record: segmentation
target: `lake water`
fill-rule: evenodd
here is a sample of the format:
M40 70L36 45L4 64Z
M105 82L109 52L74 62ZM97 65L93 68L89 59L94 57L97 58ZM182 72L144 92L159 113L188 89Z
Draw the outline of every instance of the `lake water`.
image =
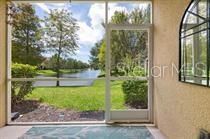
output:
M68 78L77 79L77 80L73 81L60 81L60 86L91 86L93 83L94 79L98 79L97 78L100 73L100 70L96 70L88 69L86 70L84 70L80 72L68 74L63 74L59 77L62 78ZM34 87L43 87L52 86L56 86L56 81L35 81L34 83ZM54 77L49 77L40 75L35 78L40 78L42 79L47 77L48 78L56 78ZM90 80L81 81L79 80L78 79L88 79Z

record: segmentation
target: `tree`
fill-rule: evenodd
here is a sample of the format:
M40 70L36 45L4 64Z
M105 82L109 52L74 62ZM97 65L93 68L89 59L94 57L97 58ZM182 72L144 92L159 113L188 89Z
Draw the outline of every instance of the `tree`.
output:
M54 71L56 71L57 67L56 69L57 57L58 57L56 53L55 55L51 56L53 57L47 58L46 59L42 64L42 66L46 69L50 69ZM60 59L60 63L64 63L63 62L63 59ZM64 64L60 64L62 65Z
M98 56L99 60L99 67L101 70L105 70L105 58L106 50L106 46L105 41L102 41L102 42L99 52Z
M115 11L114 15L111 17L111 22L115 24L128 24L129 22L129 15L124 11Z
M75 50L76 51L78 47L77 43L78 37L76 33L79 28L76 23L76 18L75 20L72 16L72 13L66 10L62 9L63 10L51 10L49 15L46 17L45 18L45 32L44 37L45 35L45 40L47 48L56 54L57 54L56 67L57 78L61 77L60 76L60 70L61 66L60 64L60 60L62 56L71 55L75 54ZM59 86L59 82L58 80L56 85Z
M65 59L61 57L60 60L60 69L67 69L72 70L81 69L85 69L89 68L89 65L86 63L82 62L82 61L71 58L69 58ZM46 69L50 69L56 71L57 69L56 62L57 64L57 54L54 55L50 58L46 59L42 64L42 66Z
M96 43L94 47L93 46L90 52L91 56L90 57L89 63L90 63L91 68L98 69L99 69L99 57L98 57L100 50L101 45L103 42L104 41L99 41L101 42Z
M111 45L111 69L116 75L120 74L118 69L120 64L128 65L129 64L129 68L127 69L131 69L131 67L135 67L135 65L139 65L139 63L142 67L144 63L147 56L147 47L148 33L145 31L135 30L112 30L110 35L111 41L110 39ZM123 11L119 12L117 10L111 18L111 22L114 24L141 24L148 23L150 20L149 16L148 8L146 9L134 9L131 13L127 13ZM100 51L98 55L100 64L101 65L105 65L105 43L101 43ZM132 64L130 63L125 63L128 61L132 61Z
M43 59L42 55L41 54L42 51L41 46L41 40L40 19L35 14L35 9L29 4L19 4L16 6L12 6L13 11L12 18L13 19L12 24L12 61L14 62L33 65L38 65Z
M144 9L145 8L139 9L141 8L136 8L131 12L129 16L130 20L131 23L134 24L143 24L150 23L150 16L151 18L150 14L151 12L151 8L149 5L148 7Z

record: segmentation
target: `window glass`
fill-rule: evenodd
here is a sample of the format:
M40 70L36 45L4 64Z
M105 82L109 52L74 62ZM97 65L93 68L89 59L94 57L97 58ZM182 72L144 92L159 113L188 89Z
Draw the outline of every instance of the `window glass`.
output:
M210 46L209 45L208 34L210 33L209 28L210 23L209 23L207 11L209 5L207 1L208 0L194 0L191 4L187 10L185 15L184 16L182 24L180 37L181 45L180 50L181 48L180 61L181 61L180 66L180 80L186 82L198 84L207 86L208 84L207 80L209 80L209 76L207 71L209 70L208 57L209 53L208 51Z

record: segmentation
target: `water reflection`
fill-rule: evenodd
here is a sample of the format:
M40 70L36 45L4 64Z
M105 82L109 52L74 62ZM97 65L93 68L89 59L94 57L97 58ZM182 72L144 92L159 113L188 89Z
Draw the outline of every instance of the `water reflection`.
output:
M61 74L60 78L68 78L85 79L89 79L91 80L79 81L78 80L72 81L60 81L60 86L91 86L93 83L94 79L97 79L99 74L100 74L100 70L96 70L88 69L86 70L85 70L75 73L69 73ZM41 87L52 86L56 86L56 81L35 81L34 83L34 87ZM49 77L41 75L40 75L35 78L42 78L42 79L47 77L48 79ZM53 78L55 78L55 76L51 76L52 79Z

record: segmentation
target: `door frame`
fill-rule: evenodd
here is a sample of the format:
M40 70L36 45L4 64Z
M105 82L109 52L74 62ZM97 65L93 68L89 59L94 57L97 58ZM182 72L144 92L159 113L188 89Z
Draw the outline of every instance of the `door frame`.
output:
M153 64L153 29L152 24L142 25L137 25L127 24L125 25L107 24L106 47L106 87L105 108L106 106L105 115L105 121L106 123L115 122L149 122L149 123L153 122L153 83L152 70L151 71ZM129 110L118 110L112 111L111 108L111 86L110 81L113 80L126 80L131 79L133 78L125 77L118 78L114 77L111 77L110 73L111 65L111 50L110 43L111 43L110 39L110 34L112 30L144 30L148 32L148 62L149 60L148 67L149 65L148 72L148 77L139 77L138 80L147 80L148 82L148 107L147 109Z

